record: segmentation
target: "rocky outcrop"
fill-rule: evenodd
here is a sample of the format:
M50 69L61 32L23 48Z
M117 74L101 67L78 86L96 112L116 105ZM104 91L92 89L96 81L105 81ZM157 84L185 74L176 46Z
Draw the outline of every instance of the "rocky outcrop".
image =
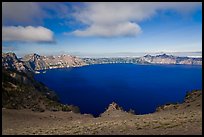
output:
M28 68L24 62L18 59L14 53L8 52L10 53L2 53L2 67L6 69L15 70L19 71L20 72L29 72L32 70Z
M122 117L128 115L126 114L131 114L123 110L124 109L117 104L118 103L112 102L113 103L109 104L108 108L102 113L98 116L103 117L114 117L112 118L118 117Z
M109 105L106 111L108 112L109 111L119 110L123 110L122 107L121 107L117 104L114 102L113 102L110 104Z
M188 92L185 97L184 103L188 103L196 101L198 97L201 97L202 93L202 91L198 90L193 90L192 92Z
M44 56L41 56L37 54L28 54L30 55L25 55L22 59L21 57L21 61L23 61L26 65L28 67L33 70L47 69L49 68L45 61L44 62L45 58Z

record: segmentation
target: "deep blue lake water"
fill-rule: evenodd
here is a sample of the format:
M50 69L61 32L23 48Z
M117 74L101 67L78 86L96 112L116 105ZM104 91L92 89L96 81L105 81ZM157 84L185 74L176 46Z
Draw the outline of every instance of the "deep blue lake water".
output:
M176 102L181 103L184 99L186 92L196 89L202 89L202 66L180 65L147 65L125 64L101 64L99 65L93 65L85 66L77 68L69 68L48 70L44 73L36 74L35 77L36 79L55 91L59 97L61 102L65 104L71 104L79 106L81 113L90 113L96 116L105 111L105 107L106 109L110 103L115 102L125 110L128 111L131 107L131 109L135 110L136 114L145 114L154 112L157 106L163 105L163 104Z

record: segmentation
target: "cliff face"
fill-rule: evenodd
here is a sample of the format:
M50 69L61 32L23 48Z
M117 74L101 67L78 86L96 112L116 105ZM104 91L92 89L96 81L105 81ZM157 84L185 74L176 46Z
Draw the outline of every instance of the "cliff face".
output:
M86 63L80 59L74 56L68 55L52 56L42 56L35 54L31 54L24 56L21 60L21 61L25 62L26 66L34 70L42 70L47 69L60 68L73 67L77 67L86 65Z
M26 65L27 66L31 69L34 70L47 69L49 68L45 61L44 62L45 58L45 57L35 54L28 54L30 55L26 55L20 60L23 61Z

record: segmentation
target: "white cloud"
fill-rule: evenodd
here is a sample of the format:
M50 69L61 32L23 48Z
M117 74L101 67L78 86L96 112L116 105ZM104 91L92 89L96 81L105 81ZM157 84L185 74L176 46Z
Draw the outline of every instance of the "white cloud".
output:
M3 26L2 29L2 40L5 41L14 41L31 42L53 42L53 32L50 30L46 28L40 26L36 27L30 26L25 27L19 26Z
M73 35L82 36L100 36L104 37L121 36L134 36L140 33L141 31L141 29L137 24L128 22L126 22L122 23L113 25L99 25L97 24L93 25L85 30L77 30L71 33L75 34Z
M166 9L174 10L180 13L185 14L190 12L194 10L198 6L202 7L202 3L194 2L131 2L119 2L115 3L107 2L89 2L81 4L82 3L71 3L45 2L2 2L2 22L4 26L10 26L17 25L24 26L33 25L31 26L37 25L42 26L44 18L50 18L54 19L59 18L64 20L59 24L63 24L63 21L69 22L73 21L75 25L80 28L71 33L78 36L100 36L104 37L127 36L135 36L140 33L142 28L141 29L139 25L142 20L149 19L155 15L161 10L168 10ZM80 25L89 26L83 30ZM73 26L73 22L71 25Z
M84 30L75 30L75 31L71 33L77 36L100 36L104 37L127 36L135 36L139 33L141 32L141 28L138 26L139 22L150 18L156 14L160 10L165 10L167 9L174 10L180 13L187 13L192 11L197 6L201 4L201 3L177 3L168 2L170 3L162 2L147 2L149 3L143 2L137 2L133 3L123 2L113 3L97 2L95 3L85 3L84 8L83 6L80 10L73 14L76 19L76 20L89 26L89 27Z

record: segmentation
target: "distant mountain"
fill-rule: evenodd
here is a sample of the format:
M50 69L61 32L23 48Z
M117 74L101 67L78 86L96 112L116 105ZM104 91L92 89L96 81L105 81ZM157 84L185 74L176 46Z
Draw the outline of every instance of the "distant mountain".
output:
M140 62L147 62L153 64L182 64L197 65L202 65L202 58L196 58L184 57L180 57L164 54L160 55L156 55L156 56L147 55L145 56L140 58L140 60L139 58Z
M20 72L34 72L37 70L41 70L58 68L77 67L93 64L100 64L119 63L123 63L144 64L176 64L197 65L202 65L202 58L185 57L181 57L170 55L165 54L157 55L153 56L148 54L142 57L135 57L105 58L79 58L74 56L63 54L64 55L54 56L41 56L37 54L29 54L20 59L18 59L14 53L2 53L2 66L6 69L11 69L16 70Z
M103 64L118 63L141 63L139 59L140 58L134 58L127 57L123 58L83 58L83 61L88 64ZM145 63L147 63L146 61Z
M152 56L148 54L142 57L134 57L116 58L83 58L83 62L84 61L88 64L99 64L116 63L125 63L142 64L179 64L198 65L202 65L202 58L183 57L181 57L170 55L164 54Z

